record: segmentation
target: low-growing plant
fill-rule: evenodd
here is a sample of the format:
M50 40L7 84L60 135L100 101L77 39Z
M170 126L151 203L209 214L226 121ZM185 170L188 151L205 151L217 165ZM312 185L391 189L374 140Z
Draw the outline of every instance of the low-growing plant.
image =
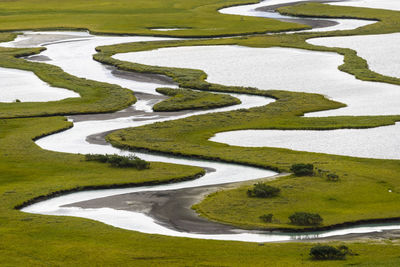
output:
M273 214L265 214L263 215L262 215L259 217L263 222L270 223L272 222Z
M319 214L315 213L300 212L296 212L290 216L289 217L291 224L305 226L313 226L322 224L323 220L321 216Z
M313 176L314 174L314 168L313 164L309 164L299 163L297 164L293 164L290 169L296 176Z
M348 255L352 254L348 247L344 245L343 245L336 247L331 246L327 245L322 245L318 244L310 249L310 255L312 259L317 260L342 260L346 258L346 255Z
M109 155L105 154L107 155L101 154L86 154L85 156L85 160L88 161L96 161L100 162L105 163L108 161Z
M339 180L339 176L338 175L333 173L329 173L328 175L327 173L327 179L328 181L332 181L335 182Z
M327 170L323 170L318 168L315 168L317 175L322 178L326 178L329 181L335 182L339 181L339 175L338 175L335 173L331 173L331 172Z
M125 168L135 168L139 170L148 169L149 169L150 165L150 163L133 155L125 156L123 156L115 154L110 155L108 154L103 155L101 154L86 154L85 157L86 161L96 161L104 163L109 163L112 167Z
M251 197L268 198L277 196L280 193L280 189L276 187L271 186L264 183L259 182L259 183L254 184L253 189L248 189L247 194L250 198Z

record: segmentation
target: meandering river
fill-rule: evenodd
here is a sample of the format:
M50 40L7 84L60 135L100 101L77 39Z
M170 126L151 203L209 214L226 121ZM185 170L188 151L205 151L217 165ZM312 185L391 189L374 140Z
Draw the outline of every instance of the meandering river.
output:
M163 49L153 51L115 55L119 59L130 60L140 63L166 66L171 56L180 56L172 62L174 67L183 67L200 68L207 72L209 81L230 85L254 86L263 89L276 89L322 93L333 99L346 103L348 107L332 111L333 114L318 112L314 116L349 115L376 115L399 114L397 105L399 98L397 86L385 84L359 81L350 75L338 71L336 67L342 63L342 58L335 54L324 53L284 48L247 48L235 47L194 47ZM205 176L197 180L167 185L121 189L100 190L79 192L51 199L28 206L22 211L42 214L84 217L100 221L121 228L148 233L197 238L257 242L281 241L306 238L317 238L354 233L362 233L392 229L400 229L400 224L370 225L332 231L297 234L261 233L255 232L223 234L219 235L184 232L160 224L152 218L142 213L105 208L89 209L63 206L73 203L103 197L127 193L188 188L206 185L236 182L274 176L274 172L251 167L230 164L138 153L138 156L148 160L191 165L205 167L209 170ZM93 61L91 57L96 46L126 42L160 40L166 38L146 37L101 37L83 33L36 33L30 32L7 45L12 46L24 46L33 38L37 44L46 45L47 50L38 57L33 56L30 60L40 60L59 66L69 73L81 77L120 85L138 92L155 95L154 89L160 86L177 86L166 79L158 79L142 80L146 77L131 77L127 79L129 75L119 75L112 69ZM132 116L118 117L112 119L94 118L75 122L73 129L38 140L37 144L46 149L55 151L75 153L128 153L116 149L106 144L97 144L87 142L88 136L116 129L139 126L156 122L181 118L197 114L253 107L271 103L272 99L256 96L234 95L242 100L240 105L213 110L173 114L152 113L151 106L155 103L146 99L140 99L134 106L140 106ZM246 65L251 61L253 75L243 69L238 70L239 65ZM386 134L385 129L398 125L358 131L362 132L374 130ZM224 63L224 68L216 64L202 59L210 60L218 56L217 61ZM287 57L288 62L281 65L275 57ZM375 103L378 95L380 100L372 109L367 107ZM335 136L341 138L337 131L329 131ZM318 70L318 79L313 79L311 74L315 74ZM50 34L44 42L42 35ZM299 136L294 135L283 141ZM298 75L306 78L298 80ZM253 64L260 64L257 69ZM64 36L57 38L56 34ZM311 41L318 42L318 38ZM228 77L223 73L229 73Z

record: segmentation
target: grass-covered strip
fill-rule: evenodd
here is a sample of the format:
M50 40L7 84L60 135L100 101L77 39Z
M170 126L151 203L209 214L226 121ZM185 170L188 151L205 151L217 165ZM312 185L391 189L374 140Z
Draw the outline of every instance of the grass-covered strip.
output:
M371 242L347 244L351 249L361 255L352 257L345 262L338 261L318 262L310 260L308 254L313 244L267 244L263 246L251 243L199 240L147 235L118 229L92 221L76 218L42 216L22 213L12 208L28 199L41 195L78 186L88 186L126 182L125 178L133 182L132 172L121 174L114 171L107 177L107 166L96 163L79 162L84 156L56 153L29 149L35 145L30 142L22 142L16 137L26 134L27 141L37 134L27 135L33 128L39 135L70 126L60 118L43 118L33 120L2 120L0 129L1 158L0 189L0 261L5 265L16 266L43 265L90 266L97 265L158 266L176 265L259 266L341 266L345 264L368 266L399 266L398 242L389 240L378 243ZM274 168L288 169L291 162L313 162L320 167L339 174L341 178L340 182L326 184L342 187L344 182L349 187L355 187L357 194L363 190L369 198L370 190L375 190L372 194L371 198L381 201L384 197L385 184L393 188L393 197L397 197L395 180L398 172L398 162L367 160L308 153L294 152L282 149L245 149L226 146L205 141L208 136L219 127L211 129L198 128L200 122L194 117L186 121L194 125L186 125L184 131L190 133L189 127L194 126L194 130L186 140L182 134L175 139L184 138L183 142L177 142L178 148L175 152L188 154L186 147L195 148L195 154L252 164ZM251 121L246 126L275 127L311 128L362 127L392 123L397 117L387 118L372 117L352 118L348 117L315 119L299 118L294 117L307 110L340 107L338 103L330 102L320 96L272 91L269 93L280 100L269 106L269 110L250 110ZM286 37L279 37L263 37L243 40L243 45L263 46L278 45L283 38L282 46L308 46L302 42L306 36ZM367 70L366 65L350 50L346 56L348 62L349 70L362 74ZM239 118L241 113L232 113L200 118L224 122L220 128L233 129L238 126L226 122ZM313 193L314 183L320 188L322 180L309 180L318 178L303 177L290 180L300 184L300 179L304 179L299 187L303 187L304 191ZM153 146L154 150L171 149L175 138L169 137L159 147ZM160 136L165 136L167 124L156 124L153 129L160 129ZM315 202L327 207L327 199L314 198ZM388 199L388 210L393 207L394 199ZM155 132L150 138L161 141ZM339 198L339 208L346 199ZM355 68L360 61L362 69ZM185 144L191 138L194 143ZM371 187L376 180L378 186ZM310 46L310 49L324 49ZM230 90L224 86L220 90ZM338 193L330 188L330 193ZM34 151L31 155L22 154ZM182 121L178 122L175 126L180 126ZM367 198L366 205L371 204ZM381 182L377 179L384 177ZM189 169L184 169L190 174Z
M348 127L360 128L392 123L400 118L399 116L375 117L342 117L312 118L296 117L306 112L335 104L318 95L295 93L287 93L286 97L280 95L277 101L266 106L243 110L195 116L179 120L157 123L141 127L122 130L111 133L107 138L113 145L124 148L141 148L168 153L213 159L264 167L275 170L288 171L292 164L301 162L312 163L318 168L338 174L341 178L339 182L333 183L321 178L312 177L292 178L281 178L270 183L271 185L281 188L281 194L278 200L263 200L248 198L246 192L248 188L241 188L236 195L217 199L218 195L225 196L229 193L219 193L209 200L210 206L201 204L197 207L208 217L246 227L269 228L273 227L286 228L304 228L289 224L287 217L296 211L319 213L324 219L324 226L332 225L360 220L395 217L400 217L397 207L400 195L396 193L388 193L389 189L395 192L400 191L400 166L397 161L364 159L313 153L300 152L276 148L243 148L206 141L216 133L244 129L330 129ZM267 224L261 222L258 217L266 213L272 213L279 223Z
M98 33L127 34L183 36L219 36L250 33L275 32L285 30L307 28L308 26L298 24L283 22L271 19L220 14L217 10L226 6L259 2L255 0L198 0L194 1L178 0L149 0L106 0L88 1L70 0L66 1L48 0L19 0L15 1L0 1L0 30L40 29L88 29L93 32ZM169 32L155 31L151 28L183 28L180 30Z
M376 20L379 22L368 25L355 30L350 30L340 31L340 35L349 35L360 34L364 35L369 34L381 34L398 32L398 25L400 21L399 12L400 11L365 8L355 7L340 6L317 3L307 3L302 3L295 5L278 8L278 11L282 14L287 15L313 17L340 18L349 18L371 20ZM329 35L337 35L339 31L325 33Z
M33 143L31 139L70 127L71 123L60 117L47 118L17 119L0 120L0 234L0 262L5 266L88 266L101 265L113 266L117 265L130 266L192 266L196 265L253 266L278 265L296 266L300 264L318 267L319 263L311 260L308 254L313 244L268 244L261 246L256 243L230 242L177 238L144 234L119 229L91 220L62 216L46 216L24 213L13 208L30 199L58 191L118 185L135 184L183 179L203 172L201 168L151 162L151 169L139 171L128 169L116 169L101 163L86 162L83 155L59 153L42 150ZM349 257L346 263L368 262L374 266L394 264L398 263L398 249L396 241L384 243L367 243L349 244L349 247L361 256ZM341 262L327 261L324 266L339 266ZM336 247L340 243L330 243Z
M61 190L65 190L88 186L111 186L129 184L138 184L146 182L163 182L191 177L203 172L202 168L152 162L149 169L143 170L138 170L127 168L115 168L103 163L85 161L84 155L79 155L54 152L43 150L34 143L33 139L69 128L73 124L62 117L49 117L51 118L13 119L0 120L1 129L0 134L1 153L0 158L0 185L3 192L10 190L15 192L7 197L7 201L14 200L4 207L12 208L35 197Z
M79 93L81 97L69 98L60 101L40 102L4 103L0 103L0 118L8 118L58 115L90 113L100 113L116 111L124 108L134 103L136 99L132 91L116 85L98 82L76 77L65 73L61 68L51 65L40 63L27 61L19 57L39 53L41 48L24 49L6 48L0 48L0 67L13 68L30 71L34 73L42 80L55 87L65 88Z
M261 94L253 88L223 87L205 82L207 74L200 70L189 69L167 68L146 65L123 61L111 57L118 53L145 51L169 47L209 45L240 45L254 47L286 47L338 53L344 56L344 64L338 67L340 70L353 75L358 79L369 81L374 81L383 82L400 85L400 79L386 76L380 74L369 70L367 62L358 56L354 50L343 48L333 48L320 46L316 46L306 43L306 39L321 37L374 34L379 34L400 32L400 12L396 11L334 6L316 3L308 3L288 7L284 7L277 9L282 13L291 15L302 16L313 16L340 17L349 17L361 19L377 20L377 22L354 30L323 32L290 34L262 35L245 37L228 38L211 40L185 40L152 42L130 43L108 46L97 47L98 53L94 55L94 59L102 63L115 66L123 70L147 73L163 74L171 77L182 87L203 90L257 94L268 95L264 90Z
M265 107L192 117L176 121L158 123L142 127L114 132L107 137L113 145L126 148L141 148L168 153L221 160L265 167L276 170L288 170L291 164L302 162L312 163L317 167L337 174L341 177L340 182L334 183L318 178L283 178L270 183L280 187L282 191L279 201L265 201L263 206L257 202L263 200L248 198L246 194L247 188L218 193L196 207L200 212L210 218L250 228L303 228L289 224L288 217L296 211L319 213L324 219L324 226L333 225L361 220L400 217L395 204L400 200L397 194L390 194L388 190L399 191L399 161L360 159L312 153L297 152L284 149L268 148L241 148L206 141L217 132L245 129L319 129L360 128L391 124L400 119L400 116L308 118L297 117L307 112L341 107L341 103L331 102L319 95L272 91L263 91L255 88L229 87L205 82L206 74L199 70L155 67L120 61L113 59L112 55L119 52L140 51L166 47L197 45L210 45L227 44L260 47L280 46L341 53L344 57L344 63L340 69L354 75L359 79L391 83L400 85L400 79L381 75L369 70L365 60L357 56L355 51L348 49L319 47L308 44L304 41L311 37L348 34L379 33L386 27L385 32L400 31L400 27L396 18L383 19L387 11L375 11L374 16L364 10L354 16L373 19L380 16L381 22L355 30L343 32L245 37L219 40L181 41L134 44L125 44L112 47L101 47L95 58L100 61L117 66L122 69L169 75L182 86L204 90L247 93L265 95L279 100ZM275 222L267 224L260 221L259 216L267 213L274 213ZM340 8L336 12L351 12L353 8ZM399 12L390 11L391 16L399 15ZM327 5L317 5L322 9Z
M229 95L195 91L188 89L157 88L156 91L160 93L172 97L154 105L153 108L154 111L178 111L183 110L204 109L208 109L233 105L241 103L239 99Z

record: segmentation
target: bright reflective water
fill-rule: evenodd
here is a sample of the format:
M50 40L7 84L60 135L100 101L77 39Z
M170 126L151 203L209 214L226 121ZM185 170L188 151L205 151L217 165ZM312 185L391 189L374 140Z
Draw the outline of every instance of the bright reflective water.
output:
M387 115L400 114L400 87L395 85L357 80L351 75L338 70L338 66L343 64L343 57L335 53L318 52L298 49L273 47L269 48L255 48L236 46L194 46L188 47L166 48L150 51L120 54L114 55L117 59L135 62L143 64L174 67L200 69L205 71L208 75L207 81L226 85L245 86L250 86L262 89L272 89L314 93L325 95L334 100L347 104L345 108L307 114L306 116L370 115Z

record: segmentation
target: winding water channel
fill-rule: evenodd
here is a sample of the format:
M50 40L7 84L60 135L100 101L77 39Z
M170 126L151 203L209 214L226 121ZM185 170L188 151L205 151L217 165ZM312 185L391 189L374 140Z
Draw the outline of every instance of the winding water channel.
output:
M358 81L352 76L338 71L336 67L342 63L342 58L336 54L313 52L295 49L271 48L261 49L234 47L194 47L163 49L153 51L116 55L116 58L147 64L167 66L171 56L179 56L173 63L173 67L184 67L199 68L208 72L208 81L231 85L254 86L263 89L278 89L321 93L347 104L346 108L335 110L333 114L315 113L315 116L350 115L375 115L400 114L397 103L400 98L398 87L391 85ZM33 56L29 60L38 60L59 66L69 73L81 77L120 85L140 93L136 105L126 110L112 115L76 116L70 118L74 123L74 127L70 130L43 138L37 141L38 145L45 149L62 152L77 153L129 153L112 147L104 142L102 133L128 127L135 127L160 121L171 120L204 113L255 107L272 103L272 99L256 96L234 95L243 102L239 105L212 110L191 112L160 113L152 112L150 107L162 98L155 92L155 88L162 86L177 86L165 77L157 77L122 73L93 61L92 56L95 47L125 42L163 40L168 38L146 37L105 37L95 36L85 33L62 33L58 32L46 33L29 32L6 45L20 47L28 45L46 45L47 50L38 56ZM147 160L205 167L208 171L204 176L196 180L172 184L147 187L86 191L66 195L40 202L24 208L24 212L53 215L75 216L96 220L121 228L154 234L208 239L259 242L283 241L334 236L352 233L366 233L391 229L400 229L399 224L367 225L339 230L307 233L268 233L227 229L221 234L211 234L177 230L170 225L165 225L144 211L120 210L108 207L98 208L83 208L73 203L119 195L148 192L163 192L252 180L267 177L272 180L277 173L262 169L225 163L171 157L169 156L138 153L135 154ZM251 78L249 72L240 77L241 70L226 70L226 66L238 66L260 58L259 62L265 61L264 53L268 59L268 66L258 66L264 71ZM203 58L211 59L219 55L216 61L224 63L225 67L220 73L232 73L230 77L219 78L217 70L207 69L208 66L218 67L218 63L200 62ZM322 85L321 80L311 79L311 71L320 70L319 77L333 77L328 81L324 80ZM286 56L288 61L284 67L272 59L274 55L279 57ZM378 90L381 101L371 109L365 109L375 101ZM307 77L305 85L300 83L297 75ZM342 100L343 91L336 92L345 85L348 90ZM234 62L227 62L231 52L235 55ZM300 64L303 72L298 73ZM308 67L303 64L312 61ZM237 53L242 53L239 61ZM380 132L384 127L376 128ZM257 69L252 65L252 72ZM289 1L273 1L281 3ZM188 65L178 65L183 62ZM369 158L374 155L366 154ZM281 73L285 73L284 80ZM223 49L226 53L218 50Z

